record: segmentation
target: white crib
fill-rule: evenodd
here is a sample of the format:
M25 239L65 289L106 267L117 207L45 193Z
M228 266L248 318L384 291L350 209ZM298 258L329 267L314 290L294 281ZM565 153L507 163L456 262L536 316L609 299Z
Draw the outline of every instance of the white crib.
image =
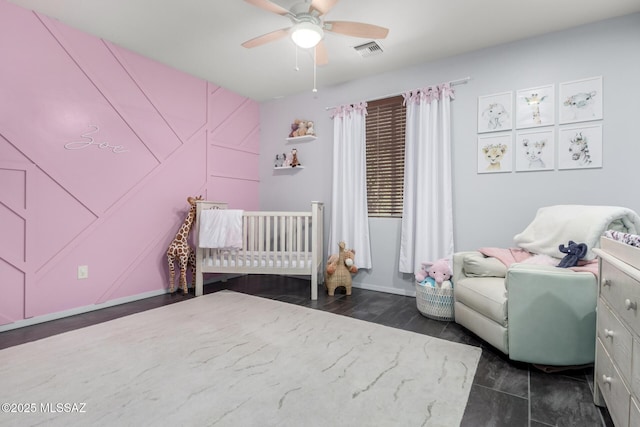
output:
M313 201L310 212L276 212L244 211L242 222L242 250L231 250L208 248L201 248L198 241L196 251L196 273L195 296L203 295L203 273L267 274L274 275L308 275L311 279L311 299L316 301L318 282L323 280L323 202ZM195 232L196 240L199 235L201 212L206 209L227 209L227 204L208 201L197 201Z

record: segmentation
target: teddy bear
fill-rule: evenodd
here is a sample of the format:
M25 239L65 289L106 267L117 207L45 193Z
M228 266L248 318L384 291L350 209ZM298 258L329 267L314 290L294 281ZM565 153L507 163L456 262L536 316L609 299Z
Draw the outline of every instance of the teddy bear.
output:
M289 137L295 137L300 124L301 120L297 119L295 119L293 123L291 125L291 131L289 135Z
M307 122L303 121L300 121L300 122L297 129L294 133L294 136L298 136L297 137L301 136L305 136L307 133Z
M297 154L297 149L295 148L294 147L291 151L291 159L290 166L293 167L300 166L301 164L298 159Z
M347 249L344 240L339 243L339 253L331 255L327 262L326 270L327 276L325 282L329 295L333 296L337 287L345 287L346 295L351 295L351 291L352 281L351 274L355 274L358 270L354 262L355 254L355 249Z
M312 121L308 121L306 125L307 126L306 135L315 135L314 124L314 122Z
M436 286L440 288L447 287L451 287L450 280L452 276L452 272L449 264L449 260L443 258L432 263L430 262L423 262L420 270L415 273L417 281L422 282L430 278L434 281Z
M586 244L582 243L578 244L570 240L566 248L562 243L559 247L559 251L567 254L560 262L557 267L563 268L567 268L572 267L578 265L578 260L582 258L587 254L588 248Z

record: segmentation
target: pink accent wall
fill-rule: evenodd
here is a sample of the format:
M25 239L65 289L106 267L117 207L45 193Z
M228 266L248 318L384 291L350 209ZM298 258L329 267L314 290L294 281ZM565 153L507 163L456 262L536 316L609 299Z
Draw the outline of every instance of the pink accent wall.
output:
M0 236L0 325L34 317L169 288L165 251L188 212L187 196L202 195L209 200L227 201L232 208L258 209L259 104L200 79L168 67L33 12L0 0L0 133ZM89 265L89 279L77 280L77 266Z

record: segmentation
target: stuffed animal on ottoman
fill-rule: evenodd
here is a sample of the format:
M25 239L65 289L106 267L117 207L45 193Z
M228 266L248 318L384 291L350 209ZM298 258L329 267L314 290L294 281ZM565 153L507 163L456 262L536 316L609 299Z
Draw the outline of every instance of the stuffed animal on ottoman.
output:
M326 270L327 276L325 281L325 285L328 291L328 295L333 296L336 288L340 287L344 287L346 291L346 295L351 295L352 281L351 274L357 272L358 270L354 263L355 250L351 249L345 249L345 242L341 241L339 244L339 253L331 255L328 260Z
M569 241L567 247L563 243L559 247L559 251L567 254L560 262L557 267L563 268L567 268L572 267L578 265L578 261L586 255L588 248L586 244L582 243L578 244L573 241Z

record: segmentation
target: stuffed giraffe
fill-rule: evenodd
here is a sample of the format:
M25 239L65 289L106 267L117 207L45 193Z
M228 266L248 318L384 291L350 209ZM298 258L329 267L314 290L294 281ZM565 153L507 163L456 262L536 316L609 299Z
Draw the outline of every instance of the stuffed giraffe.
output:
M177 260L180 268L180 275L179 282L184 294L188 293L186 274L187 267L190 266L192 270L192 283L195 283L196 275L196 266L195 251L190 246L188 242L188 237L194 223L196 214L196 201L203 200L201 196L194 198L189 196L187 200L190 205L190 209L186 218L175 237L169 246L167 253L167 259L169 267L170 278L169 289L172 294L174 292L175 276L174 262Z

